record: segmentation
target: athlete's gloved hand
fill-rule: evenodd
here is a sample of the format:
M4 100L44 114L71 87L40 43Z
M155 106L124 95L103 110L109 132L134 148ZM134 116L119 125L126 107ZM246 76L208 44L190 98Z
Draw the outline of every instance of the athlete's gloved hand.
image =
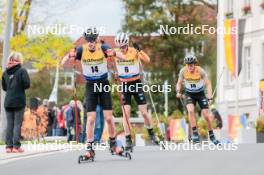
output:
M74 48L70 50L69 55L68 55L70 59L75 59L76 55L76 48Z
M136 43L132 43L133 46L136 50L141 51L141 50L140 46Z

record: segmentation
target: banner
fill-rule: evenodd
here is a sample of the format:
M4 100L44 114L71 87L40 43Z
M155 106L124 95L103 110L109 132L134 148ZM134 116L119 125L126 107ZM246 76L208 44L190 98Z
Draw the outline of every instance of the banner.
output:
M170 137L171 141L184 141L186 138L186 124L185 119L174 119L170 120L169 126L170 132Z
M233 141L237 139L238 137L238 131L240 127L240 117L238 116L229 115L228 118L228 134L229 138Z
M264 112L264 79L262 79L259 83L259 92L260 96L259 94L260 106L260 114L262 114L263 116Z
M242 114L240 117L240 124L241 128L247 128L248 124L247 126L247 115L246 114Z
M52 101L56 103L57 104L58 95L58 91L59 77L59 61L57 64L55 78L54 85L52 91L52 92L49 97L49 101Z

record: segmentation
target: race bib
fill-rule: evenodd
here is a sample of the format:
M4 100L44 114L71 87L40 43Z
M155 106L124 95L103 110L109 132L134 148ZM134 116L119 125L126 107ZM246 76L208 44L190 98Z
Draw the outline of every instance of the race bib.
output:
M83 47L83 52L81 62L82 64L83 74L86 80L92 80L101 79L107 77L108 71L107 65L107 61L103 52L101 49L100 45L97 45L96 49L94 52L90 52L87 47L86 45L84 46Z
M199 92L204 89L204 84L203 80L198 81L200 82L191 82L185 81L185 87L187 91L194 92Z
M130 78L138 75L140 71L139 66L139 64L137 60L127 60L129 61L125 61L119 62L118 60L117 67L119 77L124 78Z

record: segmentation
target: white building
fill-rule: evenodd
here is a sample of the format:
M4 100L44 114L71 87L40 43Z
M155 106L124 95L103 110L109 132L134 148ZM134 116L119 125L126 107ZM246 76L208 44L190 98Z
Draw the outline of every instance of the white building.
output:
M224 20L228 18L244 19L246 20L244 33L242 34L244 38L242 46L242 70L239 76L238 84L238 92L236 89L236 81L231 76L226 67L224 44L224 34L218 34L217 39L218 50L217 51L217 73L218 77L223 73L221 78L218 78L217 101L217 103L219 110L223 115L225 120L228 114L236 114L236 94L238 94L238 111L239 115L244 114L249 114L249 121L255 121L259 114L258 106L259 92L259 80L264 79L264 6L260 6L264 4L264 0L218 0L218 27L224 27ZM250 12L246 15L243 8L250 7Z

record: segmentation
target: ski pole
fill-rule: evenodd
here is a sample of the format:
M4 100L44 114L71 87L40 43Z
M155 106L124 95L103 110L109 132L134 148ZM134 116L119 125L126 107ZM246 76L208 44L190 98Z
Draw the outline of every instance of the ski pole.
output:
M125 107L124 101L123 101L121 92L118 91L118 94L120 101L121 106L124 113L126 124L127 122L128 129L130 134L131 134L131 130L129 120L128 122L128 117ZM110 59L110 62L112 62L114 73L113 72L114 76L116 74L118 75L118 72L115 60ZM122 84L120 79L119 78L118 76L117 78L117 80L119 85Z
M182 94L180 98L179 98L184 110L184 114L185 116L188 115L188 111L185 104L184 105L183 98L185 98L184 94L183 96ZM189 120L188 129L188 140L191 141L191 129L190 122Z
M76 123L75 125L76 133L75 131L76 139L77 145L79 141L79 126L78 122L79 123L78 119L79 115L78 117L78 112L77 97L77 92L76 83L77 85L76 78L76 68L75 66L76 62L74 62L74 68L73 66L74 72L74 91L73 95L75 104L74 110L75 112L75 116L76 120L75 118Z
M148 92L152 106L153 110L154 110L154 114L158 124L158 127L160 131L162 138L166 138L164 136L164 134L161 128L161 124L158 116L157 113L153 98L152 99L152 95L150 91L148 91ZM147 82L144 77L145 75L144 69L140 59L139 60L139 65L143 74L143 82ZM148 86L148 83L147 84Z
M225 68L224 66L220 75L217 80L216 85L213 92L212 97L213 98L216 92L218 84L222 76L225 69Z

